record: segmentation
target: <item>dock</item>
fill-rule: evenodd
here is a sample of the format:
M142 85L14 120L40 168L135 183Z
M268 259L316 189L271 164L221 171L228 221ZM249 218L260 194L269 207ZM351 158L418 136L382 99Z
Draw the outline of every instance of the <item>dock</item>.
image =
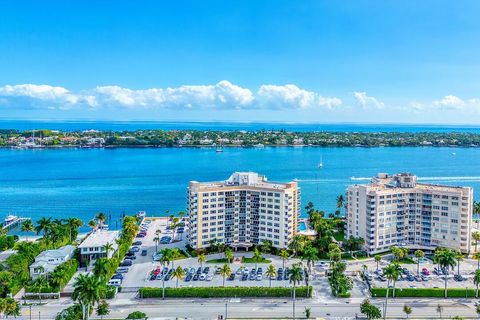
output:
M4 221L1 227L1 228L6 230L10 230L19 226L20 226L24 221L32 219L30 218L24 217L8 216Z

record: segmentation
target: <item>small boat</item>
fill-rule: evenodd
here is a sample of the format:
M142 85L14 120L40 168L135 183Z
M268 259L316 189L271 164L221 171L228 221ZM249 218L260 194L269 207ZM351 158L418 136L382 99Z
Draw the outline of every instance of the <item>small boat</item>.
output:
M3 224L4 225L2 226L7 227L15 223L18 219L18 217L14 215L9 215L4 219Z
M321 159L318 165L318 168L323 168L323 159L321 156Z
M223 152L223 149L221 148L217 148L216 151L218 153Z

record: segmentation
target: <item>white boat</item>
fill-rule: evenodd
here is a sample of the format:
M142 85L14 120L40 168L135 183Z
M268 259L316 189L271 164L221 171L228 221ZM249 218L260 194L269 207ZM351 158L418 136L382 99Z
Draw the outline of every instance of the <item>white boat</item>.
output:
M18 217L14 215L9 215L4 219L3 224L3 226L6 227L14 223L18 220Z
M221 148L217 148L216 151L218 153L223 152L223 149Z
M318 168L323 168L323 157L321 157L321 159L318 165Z

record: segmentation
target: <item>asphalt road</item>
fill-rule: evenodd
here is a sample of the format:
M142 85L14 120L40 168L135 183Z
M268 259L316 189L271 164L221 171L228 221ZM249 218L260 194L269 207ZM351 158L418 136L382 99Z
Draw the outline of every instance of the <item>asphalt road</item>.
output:
M111 314L105 319L123 319L131 312L138 310L145 312L150 319L173 319L177 318L200 319L216 319L218 315L223 315L227 312L228 318L271 318L292 317L292 300L253 300L249 299L211 300L173 300L149 299L126 304L114 303L111 307ZM405 318L402 308L406 302L414 310L409 319L440 319L440 314L436 312L439 303L443 306L442 317L447 319L457 315L467 317L477 317L472 301L452 300L428 300L398 299L389 301L388 318L393 319ZM329 303L317 302L313 299L297 301L296 307L296 317L303 317L305 308L310 308L313 317L328 319L354 319L357 313L360 317L359 307L360 301L348 303L342 302L335 302ZM32 308L32 319L38 319L38 311L40 311L40 319L54 319L57 312L67 306L58 301L58 304L50 304ZM22 308L23 319L29 319L29 308ZM382 307L383 300L377 299L373 301L377 306Z

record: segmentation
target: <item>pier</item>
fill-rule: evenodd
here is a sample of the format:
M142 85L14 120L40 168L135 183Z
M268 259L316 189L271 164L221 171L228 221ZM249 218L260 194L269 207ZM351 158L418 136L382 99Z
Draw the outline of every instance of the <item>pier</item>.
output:
M32 219L31 218L12 216L14 215L8 215L3 222L2 227L0 228L7 230L7 231L17 227L18 226L20 226L24 221Z

